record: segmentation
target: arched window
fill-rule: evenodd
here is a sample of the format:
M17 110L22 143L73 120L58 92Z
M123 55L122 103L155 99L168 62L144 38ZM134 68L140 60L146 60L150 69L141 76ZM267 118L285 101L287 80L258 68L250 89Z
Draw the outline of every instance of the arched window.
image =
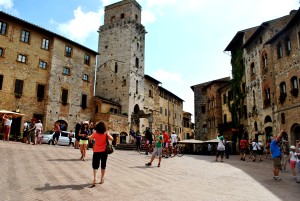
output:
M250 67L251 69L251 74L254 75L255 73L255 67L254 62L252 62Z
M285 82L281 82L280 85L280 94L286 94L286 86Z
M291 78L292 89L298 89L298 86L297 77L295 76Z
M268 64L268 59L266 51L265 50L262 54L262 63L264 68L266 68Z
M272 122L272 120L270 116L268 114L265 118L264 123Z
M297 97L298 95L298 80L296 76L295 76L291 78L291 92L293 96Z

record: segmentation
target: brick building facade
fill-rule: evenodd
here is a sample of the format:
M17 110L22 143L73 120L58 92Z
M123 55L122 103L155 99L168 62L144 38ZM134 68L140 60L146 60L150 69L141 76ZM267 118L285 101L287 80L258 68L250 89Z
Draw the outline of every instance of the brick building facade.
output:
M22 118L17 118L13 120L12 133L19 133L24 122L33 118L40 119L44 125L45 130L49 130L53 128L53 123L57 121L65 123L68 129L73 129L76 123L81 120L90 120L90 111L93 107L94 73L94 68L97 53L87 48L68 39L30 23L0 11L0 95L1 97L0 108L20 112L26 115Z

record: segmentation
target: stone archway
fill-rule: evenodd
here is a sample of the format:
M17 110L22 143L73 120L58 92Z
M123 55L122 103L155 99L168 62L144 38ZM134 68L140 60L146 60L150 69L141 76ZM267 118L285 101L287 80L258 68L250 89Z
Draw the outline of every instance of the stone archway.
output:
M296 144L296 140L300 140L300 124L295 124L291 127L290 136L290 143L291 145L295 145Z
M68 129L68 124L65 120L59 119L61 120L57 120L56 123L59 123L60 126L62 131L67 131Z
M150 131L152 131L152 127L153 117L152 111L151 113L145 113L142 109L141 111L139 105L136 104L134 107L133 114L132 112L131 119L131 129L135 130L139 130L140 126L140 120L141 118L145 118L148 119Z

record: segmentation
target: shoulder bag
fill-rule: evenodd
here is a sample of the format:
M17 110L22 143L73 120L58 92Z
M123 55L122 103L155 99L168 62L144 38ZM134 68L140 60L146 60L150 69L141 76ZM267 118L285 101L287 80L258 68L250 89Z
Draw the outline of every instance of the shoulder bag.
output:
M108 138L106 133L106 149L105 150L107 154L110 154L114 152L114 150L113 146L109 143Z

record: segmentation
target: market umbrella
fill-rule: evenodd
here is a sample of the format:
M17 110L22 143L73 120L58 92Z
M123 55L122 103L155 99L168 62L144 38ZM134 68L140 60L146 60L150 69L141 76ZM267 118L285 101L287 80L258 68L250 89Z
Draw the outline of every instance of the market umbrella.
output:
M1 116L5 114L12 117L13 118L21 117L25 115L26 114L23 114L19 113L6 110L0 110L0 114Z

